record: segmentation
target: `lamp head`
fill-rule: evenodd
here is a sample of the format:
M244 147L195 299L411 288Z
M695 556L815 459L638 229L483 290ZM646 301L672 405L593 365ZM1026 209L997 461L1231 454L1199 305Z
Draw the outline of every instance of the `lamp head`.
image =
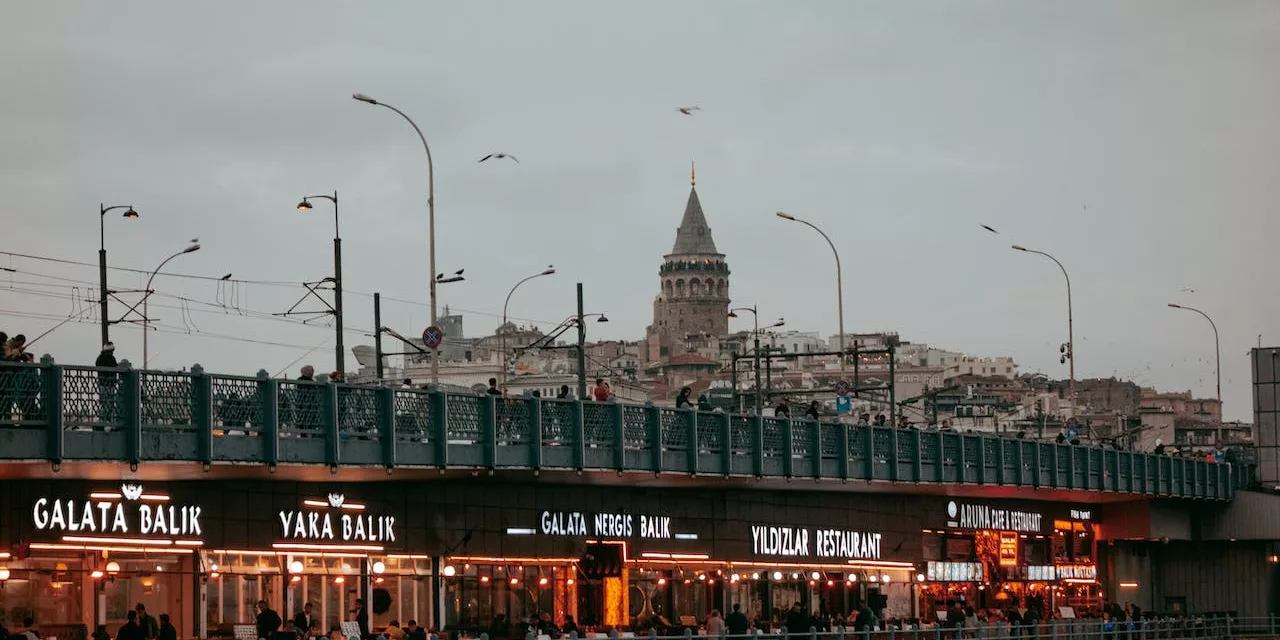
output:
M139 217L139 215L130 205L122 215L122 217L131 219L135 219Z
M727 317L732 319L733 318L737 318L738 314L734 311L730 311L727 313Z
M185 248L182 253L192 253L199 250L202 246L198 243L194 243Z
M1028 249L1020 245L1012 245L1012 249L1025 252L1029 250Z
M795 217L785 212L781 211L777 211L776 216L784 219L794 221Z
M785 325L785 319L783 318L779 318L777 322L772 325L774 327L781 327Z
M551 275L556 273L556 268L552 265L548 265L547 269L546 269L539 274L544 276L547 275Z
M365 102L370 104L377 105L378 104L376 100L364 94L360 93L356 93L352 95L352 98L358 101Z
M599 318L596 321L600 323L609 322L608 318L603 314L600 314Z
M307 199L304 199L298 203L297 208L300 211L307 211L313 208Z
M1167 306L1171 308L1177 309L1181 309L1183 308L1181 305L1173 303L1169 303Z

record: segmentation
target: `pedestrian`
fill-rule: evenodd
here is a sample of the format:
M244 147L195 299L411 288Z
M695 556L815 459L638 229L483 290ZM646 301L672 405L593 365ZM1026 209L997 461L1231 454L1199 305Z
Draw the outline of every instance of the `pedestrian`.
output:
M778 418L790 418L790 409L787 400L783 397L775 408L774 416Z
M573 399L571 395L570 390L568 385L562 385L556 397L557 399L562 400L569 400Z
M135 609L137 616L137 622L143 634L145 640L155 640L159 635L159 625L155 618L151 616L147 613L144 603L137 603Z
M680 391L676 399L676 409L692 407L691 397L690 399L691 392L691 388L685 385Z
M736 636L745 635L750 627L750 623L746 615L741 612L741 604L735 603L732 608L732 612L725 618L725 624L728 634Z
M810 404L805 413L806 418L816 421L820 420L820 408L819 401L813 400Z
M97 373L98 381L100 418L101 422L110 424L117 420L119 404L118 390L119 374L114 371L101 371ZM114 343L106 342L95 361L95 367L102 369L114 369L118 367L118 363L114 353ZM95 426L94 431L101 430L102 426Z
M715 408L712 404L707 393L703 392L698 396L697 403L698 410L708 412L715 410Z
M724 620L717 609L712 609L707 618L705 624L706 637L718 637L724 634L726 627Z
M608 400L613 394L608 383L602 378L598 378L596 381L596 385L592 392L594 400L598 402L603 402Z
M258 612L255 623L258 638L270 640L275 632L281 627L282 622L280 616L273 610L269 606L265 600L258 600L256 607Z
M177 631L174 625L172 625L170 616L167 614L161 614L159 618L160 624L158 640L177 640Z
M498 396L502 395L502 391L498 387L496 378L490 378L488 382L488 388L486 392L489 395L493 395Z

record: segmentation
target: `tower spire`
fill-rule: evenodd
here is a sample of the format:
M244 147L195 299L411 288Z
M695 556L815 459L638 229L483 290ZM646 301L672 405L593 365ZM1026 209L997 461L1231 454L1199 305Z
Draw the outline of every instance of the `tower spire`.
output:
M695 166L693 161L691 161L691 186L696 186L696 173Z

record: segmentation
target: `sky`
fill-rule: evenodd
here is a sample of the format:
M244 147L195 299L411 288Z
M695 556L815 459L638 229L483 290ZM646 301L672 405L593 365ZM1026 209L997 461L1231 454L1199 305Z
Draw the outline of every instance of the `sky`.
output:
M607 312L611 323L590 325L588 339L639 339L650 321L662 255L671 250L696 160L699 195L717 243L730 265L732 302L786 318L789 329L836 333L834 259L817 233L774 216L782 209L822 227L838 246L843 263L846 332L898 331L903 339L984 356L1013 356L1022 369L1066 378L1057 349L1067 339L1065 282L1051 260L1009 249L1014 242L1055 255L1071 274L1077 378L1119 375L1156 388L1213 395L1213 332L1202 317L1165 304L1193 305L1214 317L1220 333L1226 417L1251 419L1249 348L1280 343L1280 298L1273 259L1280 198L1280 4L1272 1L1009 1L555 2L13 2L0 25L0 212L0 330L42 337L31 349L63 363L91 363L100 346L95 312L98 205L134 205L141 217L104 219L112 289L144 289L147 273L197 237L203 248L170 261L153 286L150 367L293 374L302 363L331 368L333 331L324 323L276 317L306 293L299 283L331 276L332 207L321 199L308 214L294 209L301 195L339 193L348 346L371 342L373 291L384 293L383 324L415 336L429 323L426 156L411 127L393 112L350 99L358 91L402 109L424 130L435 160L438 272L465 269L466 281L440 286L439 304L463 313L469 337L492 332L512 284L554 263L558 274L528 282L511 298L510 316L548 328L574 312L574 282L584 283L587 312ZM141 364L141 330L117 324L111 332L120 357ZM232 276L235 284L167 275ZM494 151L520 159L476 162Z

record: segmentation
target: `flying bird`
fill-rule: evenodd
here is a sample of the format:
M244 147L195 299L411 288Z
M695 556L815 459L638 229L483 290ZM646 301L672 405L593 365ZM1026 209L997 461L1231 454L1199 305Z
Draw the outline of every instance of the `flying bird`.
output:
M693 111L699 111L701 107L697 106L691 106L685 107L678 108L678 112L684 115L693 115Z
M488 160L493 159L506 159L508 158L518 163L520 161L514 156L504 152L498 152L496 153L492 153L479 160L478 162L482 163Z
M993 228L992 227L985 224L981 224L980 226L985 229L994 234L1000 233Z
M1184 288L1180 290L1180 292L1191 293L1195 293L1195 289L1191 288Z

